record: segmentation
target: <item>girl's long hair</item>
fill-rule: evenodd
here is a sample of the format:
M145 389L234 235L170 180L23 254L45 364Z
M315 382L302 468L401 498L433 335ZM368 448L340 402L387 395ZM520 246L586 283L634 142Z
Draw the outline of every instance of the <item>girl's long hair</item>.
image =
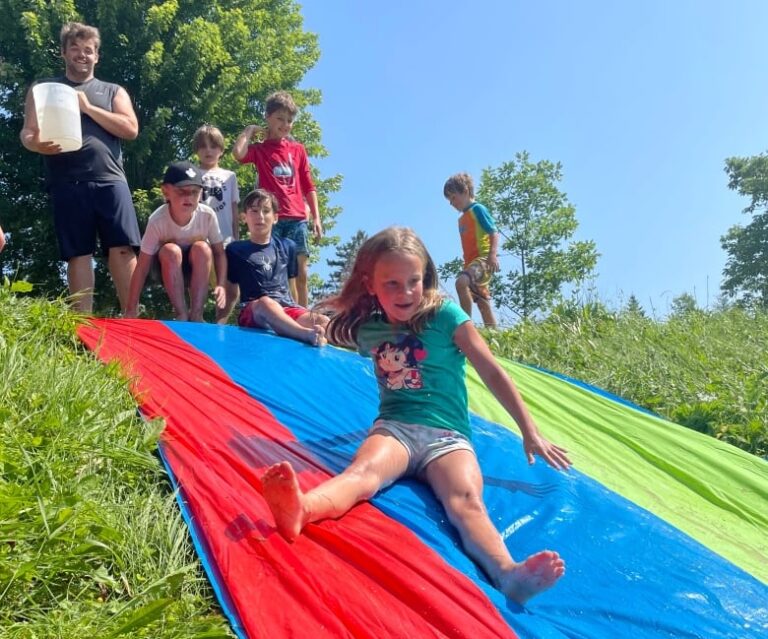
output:
M323 301L319 306L335 312L325 332L330 342L342 346L355 347L359 326L376 315L385 316L375 296L368 292L367 284L372 281L376 264L383 255L389 253L409 254L418 257L424 266L423 283L423 295L420 305L413 317L407 323L408 328L417 333L421 331L442 303L443 297L439 290L438 274L434 263L421 239L411 229L402 227L389 227L368 238L358 251L351 273L338 294Z

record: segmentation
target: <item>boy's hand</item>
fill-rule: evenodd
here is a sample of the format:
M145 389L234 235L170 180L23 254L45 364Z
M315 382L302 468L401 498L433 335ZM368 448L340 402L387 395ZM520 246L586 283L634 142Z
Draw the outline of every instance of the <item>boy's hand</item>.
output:
M213 295L217 309L224 309L226 302L226 294L224 286L216 286L213 290Z
M535 455L542 457L548 464L556 469L561 470L567 469L572 465L565 449L550 442L538 434L523 438L524 448L529 464L535 463Z
M262 135L262 136L266 134L266 128L258 125L248 125L244 131L248 140L252 139L254 135Z
M497 255L494 253L492 253L487 256L486 262L488 267L491 272L498 272L500 269L500 264Z
M323 235L323 229L321 219L319 217L313 220L313 230L314 236L316 240L320 240Z

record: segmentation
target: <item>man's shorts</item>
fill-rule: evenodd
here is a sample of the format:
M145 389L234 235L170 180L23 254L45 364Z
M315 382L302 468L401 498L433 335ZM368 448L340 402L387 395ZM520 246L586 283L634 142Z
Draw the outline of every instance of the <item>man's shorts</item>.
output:
M53 185L50 189L55 228L61 257L65 262L75 257L95 254L97 236L99 239L103 255L107 256L111 247L129 246L138 247L142 241L130 190L126 182L117 182L78 182Z
M273 226L273 234L278 237L292 240L295 244L297 254L309 255L309 248L308 225L306 220L280 220Z
M457 431L416 424L412 424L391 420L380 419L375 421L368 434L389 434L402 444L409 453L409 463L405 476L418 476L422 474L429 463L451 452L458 450L466 450L475 453L470 441L463 435Z
M466 274L470 281L469 286L474 299L490 300L490 292L488 286L492 277L492 273L486 262L485 258L477 258L466 266L462 274Z
M252 302L257 300L252 300L243 304L239 313L237 322L239 326L250 328L262 328L262 326L256 322L253 316L251 301ZM310 311L305 308L300 306L289 306L282 308L288 316L295 321Z

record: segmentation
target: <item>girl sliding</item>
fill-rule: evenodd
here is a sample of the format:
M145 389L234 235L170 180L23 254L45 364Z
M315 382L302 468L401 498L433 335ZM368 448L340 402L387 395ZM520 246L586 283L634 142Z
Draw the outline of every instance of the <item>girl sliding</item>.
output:
M349 466L343 472L305 493L300 489L296 473L287 461L270 466L262 478L264 495L281 535L292 542L309 522L340 517L360 501L372 498L378 491L403 477L414 477L426 482L433 490L459 534L466 552L479 564L500 591L520 604L552 586L565 572L564 562L556 552L544 549L519 562L513 559L488 515L482 498L483 480L472 445L465 379L465 363L467 357L483 380L516 422L522 434L525 454L532 465L536 454L556 469L567 469L571 463L564 449L542 438L513 382L501 368L469 318L456 304L439 294L437 270L423 243L410 229L390 227L369 238L359 250L352 273L339 294L324 304L337 312L326 329L330 343L354 347L374 360L380 395L379 415Z

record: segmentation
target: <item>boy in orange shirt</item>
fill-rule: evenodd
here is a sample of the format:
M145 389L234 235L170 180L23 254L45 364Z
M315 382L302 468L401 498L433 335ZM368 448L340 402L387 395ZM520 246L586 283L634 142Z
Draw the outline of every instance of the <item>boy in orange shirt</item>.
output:
M474 184L471 176L466 173L460 173L449 177L444 186L444 195L451 205L462 214L459 218L459 231L463 250L464 270L456 279L456 289L462 309L471 317L473 300L477 306L486 327L496 328L496 320L491 306L488 285L494 272L500 269L497 255L498 243L498 233L494 221L486 207L474 200Z

